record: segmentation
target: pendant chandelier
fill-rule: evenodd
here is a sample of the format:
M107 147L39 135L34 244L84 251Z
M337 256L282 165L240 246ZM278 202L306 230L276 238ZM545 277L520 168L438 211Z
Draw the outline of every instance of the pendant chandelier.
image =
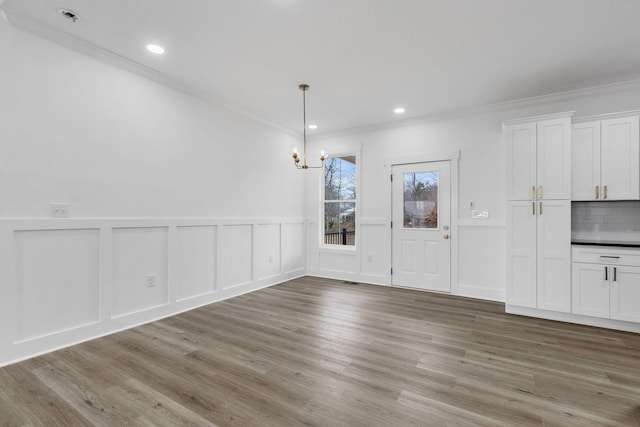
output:
M301 160L301 157L296 148L293 151L293 158L297 169L323 168L324 161L327 157L323 151L320 156L321 164L318 166L309 166L307 163L306 136L307 125L306 122L306 92L309 88L309 85L305 84L300 84L298 89L302 90L303 96L303 145L302 164L300 164Z

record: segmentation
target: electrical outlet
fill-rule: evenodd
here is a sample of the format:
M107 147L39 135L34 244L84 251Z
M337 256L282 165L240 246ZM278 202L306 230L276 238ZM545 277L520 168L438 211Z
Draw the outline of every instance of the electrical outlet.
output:
M53 218L68 218L69 216L69 204L67 203L50 203L50 216Z
M149 274L146 276L145 283L147 287L155 287L156 283L156 275L154 274Z

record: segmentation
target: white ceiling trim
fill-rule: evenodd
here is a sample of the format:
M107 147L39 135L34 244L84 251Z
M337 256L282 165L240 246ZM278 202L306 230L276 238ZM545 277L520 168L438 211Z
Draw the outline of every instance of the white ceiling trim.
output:
M569 100L581 97L592 96L621 91L640 90L640 79L606 84L526 98L454 110L407 119L388 122L379 124L348 129L314 136L311 140L319 140L337 137L374 132L384 130L417 125L440 121L466 117L483 113L503 111L513 109Z

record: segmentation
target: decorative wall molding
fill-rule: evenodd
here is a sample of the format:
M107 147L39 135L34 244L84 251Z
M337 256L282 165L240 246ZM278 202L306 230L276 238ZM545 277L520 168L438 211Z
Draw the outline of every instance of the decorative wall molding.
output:
M174 218L86 219L0 219L0 309L0 366L138 325L305 275L305 218L250 218L240 219Z

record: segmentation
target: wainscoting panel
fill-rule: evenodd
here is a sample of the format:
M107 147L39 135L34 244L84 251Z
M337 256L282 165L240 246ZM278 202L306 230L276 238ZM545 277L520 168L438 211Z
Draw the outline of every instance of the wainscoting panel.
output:
M15 263L16 278L15 283L15 342L23 341L96 322L100 320L99 299L99 267L99 229L80 229L78 230L50 230L16 231L14 235Z
M388 231L386 222L361 224L360 231L360 237L358 241L361 245L361 274L380 280L388 279L390 272L390 244L388 240Z
M471 224L458 224L458 284L454 290L455 294L478 298L500 301L505 301L505 273L506 269L505 262L506 257L505 252L506 231L504 223L479 222Z
M86 219L0 219L0 366L151 321L305 275L304 267L307 223L305 219L251 218L208 219L204 218Z
M221 239L219 249L221 253L221 263L220 267L223 280L222 285L223 289L226 289L250 283L253 279L253 224L236 224L222 226Z
M113 230L113 257L114 261L113 270L114 283L113 306L112 312L115 317L159 306L168 303L168 227L140 227L138 228L117 228Z
M302 222L291 222L283 225L282 232L282 240L283 244L282 249L282 268L285 273L297 271L304 269L305 251L305 224Z
M177 230L175 256L176 263L174 281L179 285L171 288L175 291L174 296L177 302L216 291L216 264L217 230L216 226L179 226Z
M257 277L259 280L274 276L280 273L280 265L281 257L280 253L281 243L281 224L259 224L256 228L256 245L257 251L256 255L257 269Z

